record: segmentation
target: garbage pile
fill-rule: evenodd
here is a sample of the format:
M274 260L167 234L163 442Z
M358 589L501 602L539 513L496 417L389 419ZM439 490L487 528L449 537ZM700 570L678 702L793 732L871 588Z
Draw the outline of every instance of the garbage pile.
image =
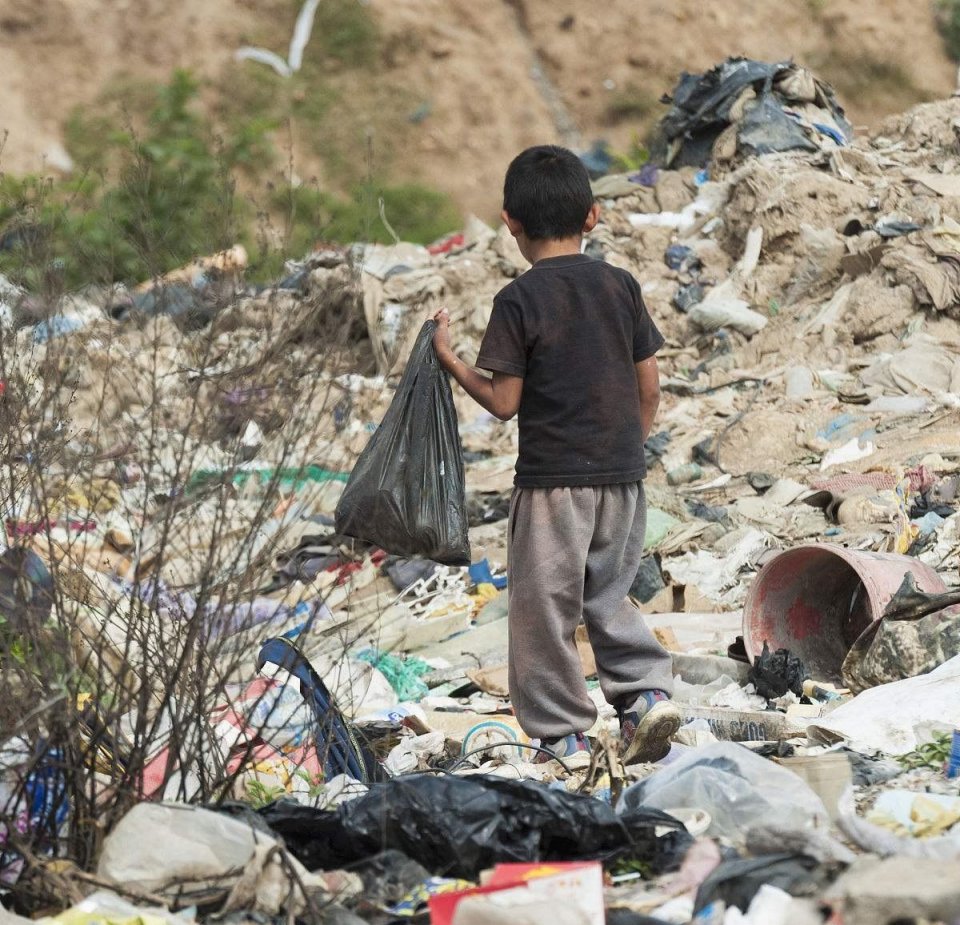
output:
M768 63L740 58L731 58L702 75L684 74L672 94L663 100L672 104L658 129L667 148L662 161L667 167L704 166L709 162L726 164L738 154L766 154L795 150L813 151L847 143L853 136L853 131L835 97L832 88L806 69L791 62Z
M91 806L125 793L82 871L64 860L86 821L70 791L55 734L30 715L3 718L5 823L0 879L11 889L35 876L60 877L63 925L93 920L189 922L212 914L338 922L722 923L956 921L960 906L960 386L960 99L921 105L855 141L828 89L798 68L732 61L676 91L666 128L677 152L670 164L595 181L603 216L586 249L634 273L667 344L659 355L664 401L649 444L647 555L631 594L672 657L685 724L659 765L622 767L586 634L576 641L600 713L588 766L532 763L536 750L513 719L506 680L506 521L518 432L454 394L463 451L470 566L403 557L335 531L335 515L353 467L383 419L426 316L445 304L459 355L475 356L495 292L527 267L508 232L472 219L461 233L428 248L406 244L317 248L268 288L246 285L240 248L133 291L91 290L49 301L0 280L4 333L5 497L9 497L0 590L6 633L13 617L63 643L85 681L61 695L91 747ZM817 143L757 146L758 125L799 104L789 130ZM43 697L22 676L29 651L0 678ZM736 146L717 149L730 126Z

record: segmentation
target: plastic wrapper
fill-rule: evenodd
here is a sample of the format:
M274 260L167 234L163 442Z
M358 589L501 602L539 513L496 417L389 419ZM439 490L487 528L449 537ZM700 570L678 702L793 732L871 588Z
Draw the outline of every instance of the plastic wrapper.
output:
M372 543L396 556L424 558L451 565L469 565L470 557L463 462L456 411L447 375L439 364L432 341L437 324L429 320L422 328L387 413L358 460L336 510L336 532Z
M880 752L890 756L902 755L915 749L923 739L918 734L925 723L936 722L949 726L960 727L960 698L956 695L960 686L960 654L926 674L890 683L864 691L818 720L809 728L808 734L813 741L831 744L843 741L862 753Z
M785 829L800 829L829 825L829 817L822 800L799 776L735 743L720 742L690 752L672 764L625 790L618 807L619 812L628 813L642 807L667 811L679 807L698 807L711 815L711 824L706 834L713 837L725 837L735 844L741 844L751 826L775 822Z
M284 800L264 808L260 814L290 850L308 869L335 869L387 850L399 850L435 874L476 880L479 872L499 862L598 860L606 863L623 857L644 861L657 873L676 867L692 840L679 821L655 809L637 806L618 813L600 800L548 788L531 782L484 776L461 777L426 774L403 777L375 785L363 796L327 813Z

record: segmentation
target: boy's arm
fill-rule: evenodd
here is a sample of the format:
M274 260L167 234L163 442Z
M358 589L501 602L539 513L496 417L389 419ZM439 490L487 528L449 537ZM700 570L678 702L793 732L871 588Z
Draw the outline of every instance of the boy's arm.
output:
M660 385L657 358L653 356L635 364L640 399L641 411L642 438L645 443L651 432L660 401Z
M439 324L433 339L439 361L469 395L486 410L502 421L511 419L519 410L523 381L521 377L495 372L491 380L462 362L452 349L449 338L449 313L443 308L433 318Z

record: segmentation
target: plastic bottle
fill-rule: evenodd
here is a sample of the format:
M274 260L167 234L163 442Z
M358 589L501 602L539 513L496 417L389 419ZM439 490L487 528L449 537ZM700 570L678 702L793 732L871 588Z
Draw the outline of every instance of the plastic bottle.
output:
M803 694L809 698L821 701L835 701L841 699L841 694L834 690L820 686L814 681L808 679L804 681L802 686Z
M955 729L953 733L951 751L946 768L946 776L950 779L960 778L960 729Z
M703 478L703 471L700 465L696 463L689 463L670 470L667 474L667 481L669 485L676 486L693 482Z

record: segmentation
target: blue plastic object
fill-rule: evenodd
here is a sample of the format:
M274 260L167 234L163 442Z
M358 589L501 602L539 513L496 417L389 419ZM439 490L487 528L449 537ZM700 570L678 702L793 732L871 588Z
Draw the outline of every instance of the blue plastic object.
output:
M34 327L32 337L34 344L42 344L55 337L72 333L84 327L86 323L81 319L58 315L54 315L47 320L41 321Z
M947 764L946 773L947 778L951 779L960 778L960 729L953 731L951 754Z
M257 663L258 672L267 663L283 668L300 681L302 695L314 714L316 721L316 740L317 752L323 764L325 780L329 780L341 774L346 774L356 780L366 783L380 778L379 767L371 752L362 745L355 732L340 713L329 691L306 657L288 638L274 638L266 642L258 654Z
M508 581L506 576L493 577L488 559L484 559L476 563L471 564L468 569L469 575L474 584L491 584L499 590L506 588Z
M28 802L29 824L31 830L49 837L55 837L66 820L69 810L69 800L66 790L66 780L63 767L63 757L60 750L41 746L42 750L32 769L27 776L23 787Z

